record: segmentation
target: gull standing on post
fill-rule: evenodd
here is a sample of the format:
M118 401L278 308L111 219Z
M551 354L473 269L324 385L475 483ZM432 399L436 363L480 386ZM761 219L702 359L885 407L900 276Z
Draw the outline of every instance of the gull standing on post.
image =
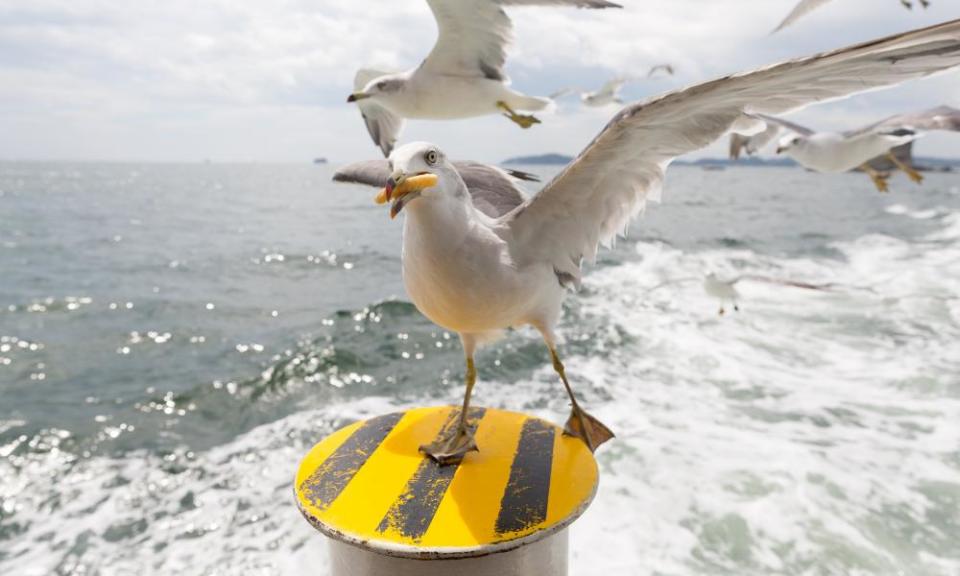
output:
M774 34L791 25L805 16L829 2L831 0L801 0L781 23L777 27L774 31ZM914 4L914 0L899 0L904 7L912 10ZM926 9L930 4L930 0L917 0L922 7Z
M438 39L431 52L417 68L404 72L392 73L368 69L360 69L355 76L354 91L346 101L357 103L374 143L388 156L393 149L405 118L422 119L457 119L501 113L524 129L540 122L535 116L518 114L516 110L541 111L553 103L550 99L525 95L510 89L504 69L507 47L512 37L512 23L503 8L509 6L565 6L596 9L622 7L606 0L427 0L438 25Z
M789 132L782 139L776 150L777 154L785 154L806 168L823 173L847 172L859 168L869 175L879 191L888 192L888 176L879 172L870 166L870 161L882 156L890 161L918 184L924 179L913 167L902 161L891 150L913 141L930 131L960 131L960 111L945 105L921 112L898 115L856 130L841 133L827 132L818 132L783 119L757 113L756 118L767 123L767 128L756 136L731 135L730 154L735 160L743 150L752 155L783 132Z
M650 200L659 200L666 168L676 157L705 147L748 120L747 113L779 114L810 104L930 75L960 65L960 19L948 23L712 81L623 108L571 163L533 197L495 217L478 210L464 179L438 146L413 142L397 149L382 164L388 180L366 179L370 185L386 184L378 200L391 203L391 217L405 210L402 255L403 282L412 301L433 322L460 335L466 359L466 391L458 423L449 436L421 449L440 463L455 463L477 447L466 419L476 375L474 356L477 345L511 326L531 325L541 333L573 408L565 429L594 449L613 436L609 429L579 407L557 351L555 330L567 288L580 285L582 260L593 261L600 245L613 241ZM338 179L362 181L370 163L340 169Z

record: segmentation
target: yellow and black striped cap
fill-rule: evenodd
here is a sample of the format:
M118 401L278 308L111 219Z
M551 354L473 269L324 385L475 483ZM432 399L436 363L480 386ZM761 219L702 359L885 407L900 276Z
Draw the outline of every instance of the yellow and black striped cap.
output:
M325 535L382 553L405 557L464 557L506 550L539 539L569 524L585 510L595 494L599 473L592 453L581 440L564 435L559 427L540 419L501 410L472 408L467 421L475 430L479 452L469 453L460 465L440 466L417 451L420 446L431 442L455 425L459 410L453 407L434 407L380 416L344 427L314 446L302 461L295 480L296 501L304 516Z

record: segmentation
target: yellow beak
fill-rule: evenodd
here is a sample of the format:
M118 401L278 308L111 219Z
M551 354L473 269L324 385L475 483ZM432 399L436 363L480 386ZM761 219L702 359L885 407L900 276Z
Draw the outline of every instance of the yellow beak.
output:
M437 185L439 178L435 174L427 173L407 177L404 173L395 172L388 181L387 186L382 189L375 198L376 204L384 204L392 200L390 217L394 218L403 209L404 205L418 195L421 190Z

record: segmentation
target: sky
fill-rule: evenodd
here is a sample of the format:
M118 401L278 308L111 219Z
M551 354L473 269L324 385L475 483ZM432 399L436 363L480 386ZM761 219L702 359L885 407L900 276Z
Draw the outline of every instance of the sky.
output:
M425 0L0 0L0 160L307 162L317 156L340 162L379 157L354 106L346 103L355 71L362 66L401 70L417 66L436 40L436 27ZM625 9L592 11L553 7L523 7L507 9L516 27L506 69L516 90L542 96L568 86L597 87L614 74L644 74L651 65L669 61L678 69L674 77L633 83L623 90L626 101L637 101L723 75L960 17L960 1L934 0L930 9L906 11L897 0L836 0L776 36L768 34L793 6L795 0L619 0ZM618 109L584 109L567 99L540 124L525 131L498 115L457 121L410 121L400 141L432 141L454 158L495 162L514 155L552 152L577 154ZM848 129L894 114L945 104L960 106L960 73L953 73L804 110L789 117L818 129ZM960 135L930 135L917 144L918 155L960 157ZM722 156L724 145L718 144L693 156Z

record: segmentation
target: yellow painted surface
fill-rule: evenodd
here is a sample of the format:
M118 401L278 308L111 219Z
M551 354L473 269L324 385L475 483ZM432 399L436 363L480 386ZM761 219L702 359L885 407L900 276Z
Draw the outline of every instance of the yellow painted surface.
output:
M316 506L303 483L362 426L363 422L354 423L336 432L315 445L302 461L296 476L296 494L300 508L328 535L356 542L365 542L373 548L442 551L446 549L472 549L524 538L567 523L580 514L593 496L598 479L597 465L593 455L581 440L563 435L558 427L550 425L555 431L545 519L508 534L497 534L496 527L502 501L514 464L524 424L531 416L488 408L479 422L476 438L480 451L468 455L442 487L430 493L437 499L426 518L423 531L412 536L388 524L384 519L390 509L411 498L410 486L428 466L417 448L434 440L445 423L458 413L452 406L408 410L360 467L331 503L324 508Z

